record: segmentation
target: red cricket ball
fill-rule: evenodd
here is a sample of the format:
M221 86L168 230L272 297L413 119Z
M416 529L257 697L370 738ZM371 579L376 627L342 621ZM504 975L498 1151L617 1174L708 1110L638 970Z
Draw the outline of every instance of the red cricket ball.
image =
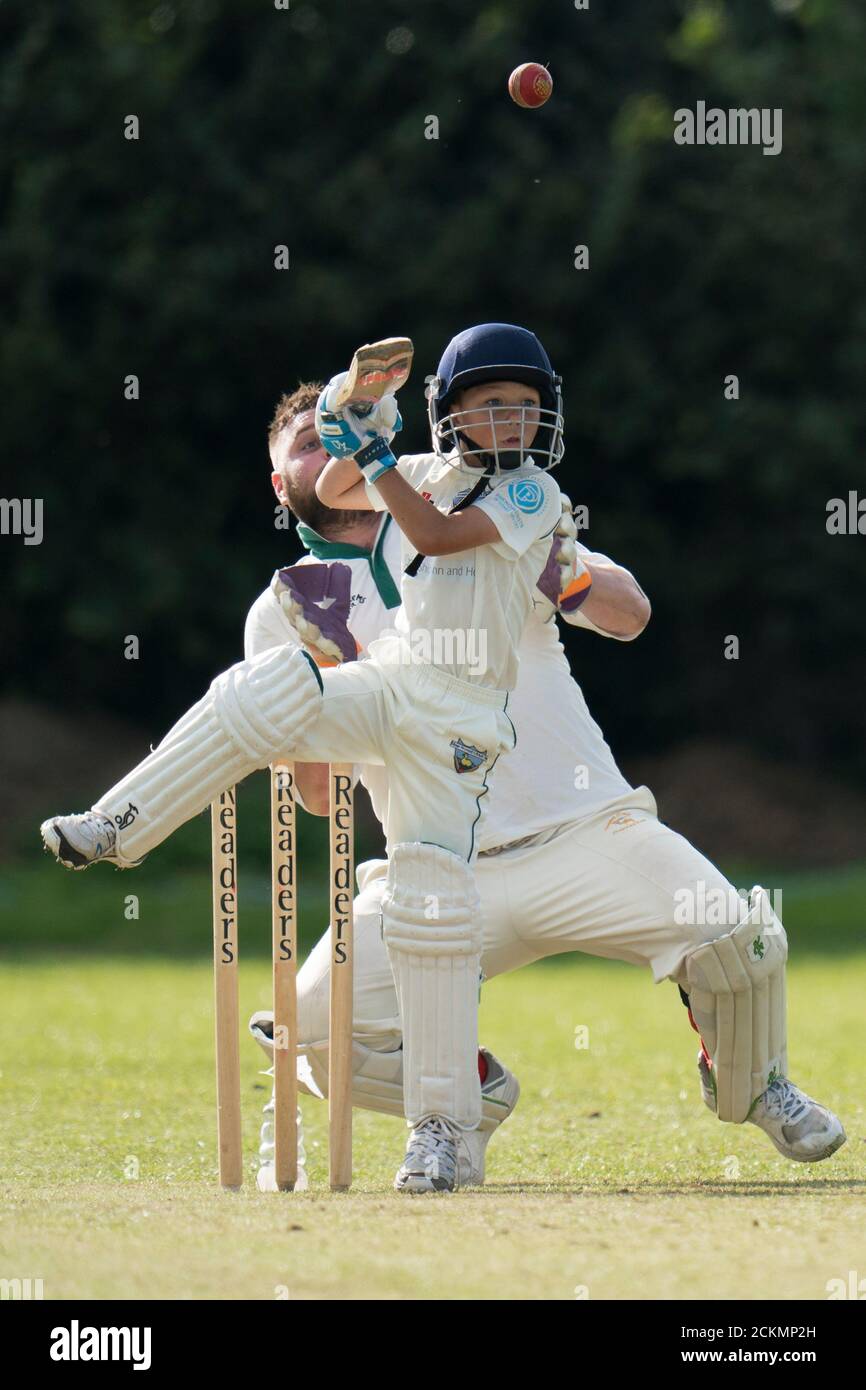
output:
M552 93L553 85L550 73L542 64L530 62L518 66L512 73L508 82L509 94L515 103L524 108L537 108L546 103Z

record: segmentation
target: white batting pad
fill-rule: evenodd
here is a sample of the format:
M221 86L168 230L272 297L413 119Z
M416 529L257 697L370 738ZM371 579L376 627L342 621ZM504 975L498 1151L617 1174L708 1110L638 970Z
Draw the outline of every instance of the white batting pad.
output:
M775 1077L787 1074L786 972L787 940L784 928L772 909L764 889L753 887L746 916L730 934L697 948L685 959L691 1011L712 1061L717 1090L717 1112L720 1119L741 1124L748 1116L753 1103Z
M414 1126L427 1116L440 1115L467 1129L475 1128L481 1119L481 1092L478 1071L478 1004L482 935L479 900L471 867L453 853L433 844L401 843L392 848L382 906L383 933L395 981L403 1028L403 1077L405 1117Z
M110 817L118 827L117 858L124 865L141 859L188 819L201 812L223 791L275 757L287 754L312 723L321 709L321 686L311 660L300 648L274 647L249 661L240 662L214 679L206 695L180 718L156 749L96 802L93 808Z

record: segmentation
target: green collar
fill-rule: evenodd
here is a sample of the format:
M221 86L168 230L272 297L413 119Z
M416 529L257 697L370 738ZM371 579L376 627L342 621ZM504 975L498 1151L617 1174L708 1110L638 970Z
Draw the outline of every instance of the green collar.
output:
M324 561L357 558L367 559L376 588L386 608L392 609L400 605L401 599L399 589L393 579L382 554L384 540L392 519L390 515L386 513L372 551L352 544L329 541L301 522L297 524L298 537L305 548L316 558Z

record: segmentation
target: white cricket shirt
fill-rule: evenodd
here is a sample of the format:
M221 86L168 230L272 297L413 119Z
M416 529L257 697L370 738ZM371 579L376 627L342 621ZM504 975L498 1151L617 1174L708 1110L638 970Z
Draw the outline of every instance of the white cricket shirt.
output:
M425 557L414 577L402 572L417 552L405 536L400 564L402 607L393 625L417 658L449 671L459 679L502 690L513 690L517 680L518 665L517 648L532 605L532 596L549 552L549 538L561 515L560 491L552 477L529 461L519 468L491 478L486 489L473 504L492 518L499 534L499 540L450 555ZM401 456L396 467L410 485L445 513L470 491L476 480L430 453ZM374 485L368 485L367 494L377 511L386 506Z
M507 706L518 736L515 749L496 763L489 778L490 790L480 825L479 846L482 853L588 816L633 789L622 775L571 671L558 635L556 622L546 601L533 608L522 632L518 680ZM352 571L351 606L348 625L365 655L372 641L394 626L404 540L389 515L385 514L372 551L330 542L301 526L298 531L312 555L323 563L345 562ZM245 656L249 658L274 646L300 640L271 589L267 588L251 607L245 626ZM387 775L383 767L371 766L358 769L380 822L387 795Z

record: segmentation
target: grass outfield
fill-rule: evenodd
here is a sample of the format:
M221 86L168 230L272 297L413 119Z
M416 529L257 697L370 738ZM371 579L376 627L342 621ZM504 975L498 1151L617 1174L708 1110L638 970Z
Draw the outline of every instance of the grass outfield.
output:
M694 1038L672 985L655 986L636 970L580 957L544 964L486 984L482 1000L482 1037L520 1075L521 1104L490 1146L486 1189L412 1200L389 1191L404 1139L398 1123L356 1111L354 1192L344 1196L326 1192L325 1106L303 1100L312 1194L261 1195L252 1186L258 1125L269 1079L258 1076L261 1054L252 1041L242 1046L244 1135L250 1182L240 1195L217 1189L210 963L153 957L23 956L6 965L0 983L0 1041L3 1130L0 1193L0 1278L43 1278L45 1298L529 1298L825 1298L827 1280L866 1274L866 1192L862 1057L866 956L836 952L795 961L790 976L792 1078L842 1114L850 1142L828 1162L816 1166L788 1164L753 1126L721 1126L704 1108L698 1091ZM268 1000L268 963L260 957L241 964L242 1015ZM573 1046L578 1025L589 1027L589 1049Z

